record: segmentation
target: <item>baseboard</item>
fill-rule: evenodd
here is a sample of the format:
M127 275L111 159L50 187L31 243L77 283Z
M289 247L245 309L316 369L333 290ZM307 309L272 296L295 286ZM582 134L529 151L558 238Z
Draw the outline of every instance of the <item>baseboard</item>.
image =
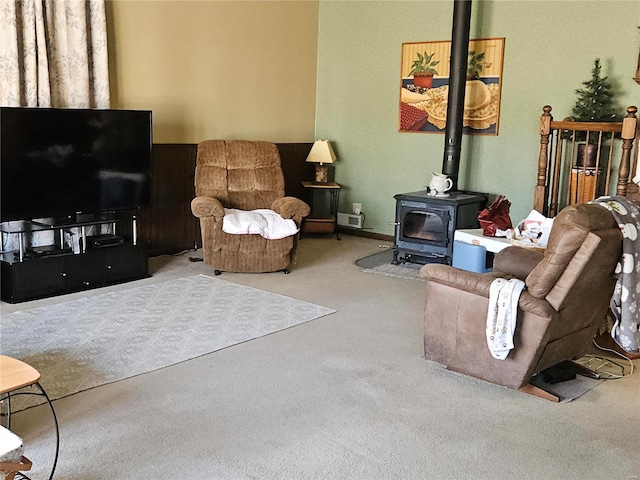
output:
M338 226L338 233L345 234L362 237L385 241L393 243L395 238L391 235L382 234L368 231L367 230L351 228L342 226Z

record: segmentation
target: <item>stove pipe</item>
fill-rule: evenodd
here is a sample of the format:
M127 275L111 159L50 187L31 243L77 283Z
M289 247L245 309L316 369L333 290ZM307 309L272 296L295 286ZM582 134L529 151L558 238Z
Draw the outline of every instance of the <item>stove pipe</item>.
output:
M464 102L469 45L471 10L471 0L454 0L452 37L447 115L445 130L445 143L442 173L448 176L453 181L452 190L457 192L463 124Z

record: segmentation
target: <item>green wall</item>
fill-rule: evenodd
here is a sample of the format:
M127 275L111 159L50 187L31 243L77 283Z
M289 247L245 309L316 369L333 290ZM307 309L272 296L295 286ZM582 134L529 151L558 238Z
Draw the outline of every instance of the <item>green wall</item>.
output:
M454 1L321 1L319 19L317 96L316 101L316 138L331 139L339 158L336 164L336 181L343 185L340 211L351 211L351 202L360 202L366 216L365 227L376 233L393 234L395 194L420 190L428 184L432 171L441 172L444 146L444 134L398 133L401 43L450 40ZM499 136L463 136L459 186L463 189L506 195L512 202L511 216L514 223L525 217L532 208L539 145L538 124L543 105L551 104L556 120L568 116L575 101L574 90L590 77L594 59L600 57L604 72L618 88L621 114L628 105L640 105L640 86L632 80L638 60L640 12L640 1L477 1L473 3L471 38L506 37L505 48Z

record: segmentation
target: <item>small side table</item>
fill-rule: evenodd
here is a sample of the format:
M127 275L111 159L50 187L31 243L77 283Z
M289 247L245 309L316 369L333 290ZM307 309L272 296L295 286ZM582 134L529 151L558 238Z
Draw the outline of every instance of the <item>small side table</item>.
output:
M7 429L10 429L11 415L11 397L22 395L31 395L42 396L46 399L52 414L55 427L56 441L55 456L49 479L52 480L56 467L58 458L60 441L57 417L52 403L46 392L39 382L40 374L35 368L19 360L2 355L0 355L0 398L4 398L7 402ZM34 392L21 391L25 387L34 387L40 391Z
M302 187L312 189L310 202L311 214L303 220L302 231L306 233L331 233L335 232L337 240L340 240L339 233L337 229L337 214L339 199L340 185L336 183L318 183L302 181ZM329 192L329 215L323 215L314 210L314 199L316 191L325 192Z

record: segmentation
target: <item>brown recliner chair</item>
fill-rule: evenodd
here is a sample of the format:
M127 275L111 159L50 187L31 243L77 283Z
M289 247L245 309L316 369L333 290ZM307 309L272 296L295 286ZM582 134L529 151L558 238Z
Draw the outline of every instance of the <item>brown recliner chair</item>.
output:
M256 234L227 234L222 229L224 208L245 210L272 209L286 219L293 219L299 228L303 218L309 214L310 207L300 199L284 196L284 179L277 145L268 142L236 140L229 141L217 140L207 140L198 144L195 177L195 189L196 197L191 204L193 214L200 219L203 246L204 262L214 268L217 276L221 271L238 272L262 272L283 271L287 272L295 251L296 236L270 240Z
M546 250L542 252L520 247L508 247L495 256L493 272L482 274L460 270L446 265L425 264L420 273L426 280L426 304L424 322L424 339L425 357L454 370L501 385L535 394L544 394L528 383L533 375L560 362L585 355L591 345L591 341L604 321L615 283L614 271L621 254L622 235L612 215L603 207L596 205L578 205L565 208L555 218ZM497 278L518 278L525 281L526 288L520 296L513 347L505 361L493 358L487 345L486 325L491 281Z

